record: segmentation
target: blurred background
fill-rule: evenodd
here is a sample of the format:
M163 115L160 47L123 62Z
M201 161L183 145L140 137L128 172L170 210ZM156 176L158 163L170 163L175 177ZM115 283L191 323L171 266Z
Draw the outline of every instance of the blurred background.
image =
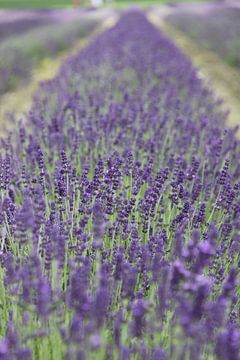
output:
M39 82L53 77L57 72L65 58L77 51L95 34L116 22L122 11L132 6L142 7L149 19L170 37L192 60L196 67L200 69L199 74L205 78L219 95L225 99L228 107L231 111L231 123L236 123L240 109L240 4L240 0L216 0L211 2L204 0L140 0L136 1L120 0L0 0L0 126L6 115L16 111L20 113L28 109L28 105Z

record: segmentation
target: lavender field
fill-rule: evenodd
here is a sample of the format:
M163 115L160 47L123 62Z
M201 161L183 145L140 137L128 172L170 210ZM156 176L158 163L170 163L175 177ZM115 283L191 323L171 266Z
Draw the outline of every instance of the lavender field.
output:
M221 111L221 101L205 86L191 62L171 40L155 28L140 10L129 10L123 14L115 26L100 34L76 55L69 57L54 80L44 82L34 96L31 110L22 121L16 121L16 129L1 140L0 173L1 198L0 203L0 359L81 360L95 359L100 360L240 360L239 285L240 247L240 142L236 136L237 128L227 128L227 114Z

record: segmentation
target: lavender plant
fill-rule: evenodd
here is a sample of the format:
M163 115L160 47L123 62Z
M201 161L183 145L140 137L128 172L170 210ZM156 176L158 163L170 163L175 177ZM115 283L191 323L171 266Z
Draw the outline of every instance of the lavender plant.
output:
M232 129L224 130L226 115L220 109L220 103L209 90L204 87L188 59L166 38L157 31L139 11L124 14L116 26L102 34L78 54L67 61L55 79L42 85L34 100L31 112L17 131L1 141L1 206L0 331L2 338L0 345L1 359L185 359L239 359L240 339L239 316L239 246L240 182L239 143Z

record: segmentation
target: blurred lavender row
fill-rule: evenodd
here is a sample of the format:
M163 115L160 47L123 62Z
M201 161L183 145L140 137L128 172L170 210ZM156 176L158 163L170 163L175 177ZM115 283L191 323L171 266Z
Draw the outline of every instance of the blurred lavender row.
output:
M209 49L215 52L229 64L240 68L240 8L227 8L223 6L205 6L203 5L201 10L201 6L190 8L186 11L178 9L166 18L173 25L193 38L196 42Z
M46 21L50 22L51 21L72 21L80 18L84 15L88 14L90 9L72 8L66 9L49 9L27 10L6 10L0 9L0 24L9 23L14 23L20 21L31 21L35 20Z
M81 11L74 12L71 10L46 11L34 12L28 15L27 20L22 19L20 20L0 24L0 29L5 27L6 31L5 36L10 28L14 35L10 36L4 41L0 42L0 95L12 90L21 84L29 80L33 69L44 57L53 57L58 53L72 46L78 40L86 36L95 29L106 16L106 11L96 13L92 12L88 14ZM19 31L24 33L19 35Z
M40 19L36 18L38 19L26 19L14 21L6 22L0 22L0 42L16 34L17 35L28 31L33 29L37 27L43 26L50 23L49 22L49 21L45 19Z

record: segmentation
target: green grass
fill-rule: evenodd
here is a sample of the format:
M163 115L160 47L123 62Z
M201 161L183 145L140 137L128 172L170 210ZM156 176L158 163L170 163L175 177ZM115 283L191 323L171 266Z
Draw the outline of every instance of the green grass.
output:
M35 8L51 8L72 7L75 0L0 0L0 8L20 9ZM186 2L203 2L207 0L134 0L131 1L127 0L117 0L113 1L107 0L109 1L104 1L105 4L120 7L124 7L133 4L145 6L160 5L167 4L171 2L177 3ZM84 6L90 4L90 1L86 0L79 0L80 4Z
M165 4L178 4L186 2L194 2L192 3L201 2L205 2L208 0L131 0L133 1L125 0L117 0L110 2L113 4L144 4L142 3L150 4L154 4L158 5Z
M9 8L13 9L22 8L47 8L68 7L72 6L72 0L0 0L0 8Z
M114 0L116 1L112 1L106 2L105 6L111 6L120 9L124 9L132 5L137 5L143 7L158 6L163 5L178 4L186 2L199 3L203 2L207 2L209 0L131 0L133 1L125 0Z

